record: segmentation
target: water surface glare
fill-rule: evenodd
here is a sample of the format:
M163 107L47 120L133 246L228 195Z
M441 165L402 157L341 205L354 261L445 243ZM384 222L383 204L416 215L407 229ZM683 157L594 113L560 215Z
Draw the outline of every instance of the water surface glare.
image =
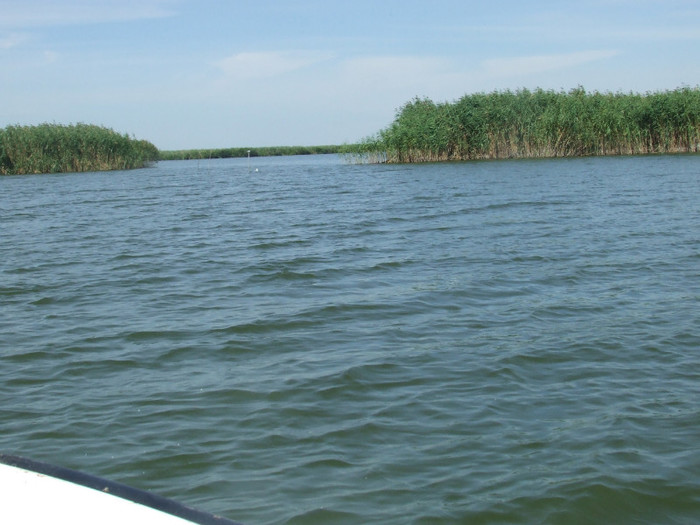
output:
M85 471L167 496L247 524L650 523L697 523L700 518L700 156L631 157L406 165L348 165L331 156L223 160L162 162L155 168L123 172L0 177L0 450Z

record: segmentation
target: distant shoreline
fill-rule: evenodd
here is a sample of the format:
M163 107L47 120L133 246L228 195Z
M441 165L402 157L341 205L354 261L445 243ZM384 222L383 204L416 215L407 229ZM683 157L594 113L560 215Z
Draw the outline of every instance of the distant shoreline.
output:
M171 150L159 151L159 160L178 160L236 158L244 158L248 157L306 155L340 153L348 146L336 145L323 145L319 146L288 146L260 147L256 148L252 147L215 148L203 149Z

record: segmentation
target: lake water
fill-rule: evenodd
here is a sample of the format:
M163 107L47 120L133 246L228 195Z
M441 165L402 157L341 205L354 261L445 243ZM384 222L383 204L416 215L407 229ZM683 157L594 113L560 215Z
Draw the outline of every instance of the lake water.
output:
M696 523L700 521L700 155L479 162L418 165L351 165L331 156L164 162L153 168L125 172L0 177L0 451L52 462L139 487L248 524L649 523Z

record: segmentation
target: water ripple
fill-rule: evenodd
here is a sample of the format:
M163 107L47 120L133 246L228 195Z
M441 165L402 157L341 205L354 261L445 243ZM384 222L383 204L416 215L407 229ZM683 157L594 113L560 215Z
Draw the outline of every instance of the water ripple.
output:
M30 456L117 479L247 523L694 523L700 515L699 394L700 217L697 156L452 163L415 166L355 166L325 157L257 159L259 173L248 172L246 161L166 162L151 170L0 178L0 277L0 447L4 452Z

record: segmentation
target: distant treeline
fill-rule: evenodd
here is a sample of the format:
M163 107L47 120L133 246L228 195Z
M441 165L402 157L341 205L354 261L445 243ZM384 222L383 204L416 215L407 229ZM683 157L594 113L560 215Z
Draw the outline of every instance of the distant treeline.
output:
M338 153L342 150L342 146L336 145L326 145L322 146L288 146L248 148L243 147L229 148L201 149L161 151L159 160L183 160L198 159L231 158L247 157L250 151L250 157L267 156L304 155Z
M636 94L587 92L579 87L570 91L535 90L501 91L468 95L452 103L436 103L426 98L415 98L398 110L394 121L390 126L356 145L346 146L344 153L357 161L372 162L414 162L533 157L554 157L685 152L697 152L700 147L700 89L684 87L671 91Z
M42 124L35 126L9 126L0 130L0 174L54 173L63 172L79 172L138 168L158 160L159 150L148 141L134 139L107 128L84 124L68 125Z

